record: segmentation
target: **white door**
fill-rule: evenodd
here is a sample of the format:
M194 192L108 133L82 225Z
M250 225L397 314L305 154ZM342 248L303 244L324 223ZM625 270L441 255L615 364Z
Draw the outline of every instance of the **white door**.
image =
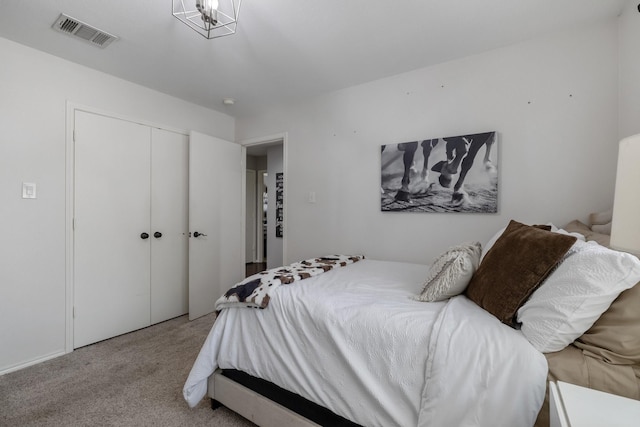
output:
M241 146L237 144L196 132L191 132L189 146L189 228L191 235L189 242L189 318L194 319L214 311L215 301L229 288L243 278L244 256L242 252L242 183Z
M151 325L156 323L188 313L188 143L188 136L161 129L153 128L151 150L151 224L150 228L151 252Z
M130 122L76 110L75 116L74 281L74 348L147 326L150 318L150 238L146 237L151 233L149 221L150 201L149 193L150 177L149 151L151 138L150 128Z
M245 263L252 263L257 261L257 256L256 215L257 211L256 188L256 170L246 170L246 191L245 204L246 208L245 233Z

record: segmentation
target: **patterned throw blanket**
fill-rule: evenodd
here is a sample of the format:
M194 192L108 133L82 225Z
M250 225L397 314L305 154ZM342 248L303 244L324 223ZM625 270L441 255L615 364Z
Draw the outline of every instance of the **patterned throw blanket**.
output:
M269 303L271 293L281 285L316 276L337 267L341 267L364 259L364 255L353 256L337 255L309 259L286 266L263 271L248 277L241 282L235 285L216 301L216 311L233 307L242 307L265 308Z

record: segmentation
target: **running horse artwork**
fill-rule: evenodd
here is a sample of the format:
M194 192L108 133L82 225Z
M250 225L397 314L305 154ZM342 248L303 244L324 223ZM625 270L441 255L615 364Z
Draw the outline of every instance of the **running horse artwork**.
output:
M382 211L456 212L497 212L498 173L497 164L496 132L481 133L386 145L382 145L382 194ZM484 156L481 161L476 161L481 148L484 148ZM433 173L437 173L437 180L432 178Z

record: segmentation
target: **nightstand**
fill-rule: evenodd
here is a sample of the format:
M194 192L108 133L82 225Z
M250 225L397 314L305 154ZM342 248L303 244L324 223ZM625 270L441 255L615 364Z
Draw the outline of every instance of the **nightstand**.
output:
M635 400L595 390L559 381L555 383L549 382L550 427L636 427L640 425L640 401Z

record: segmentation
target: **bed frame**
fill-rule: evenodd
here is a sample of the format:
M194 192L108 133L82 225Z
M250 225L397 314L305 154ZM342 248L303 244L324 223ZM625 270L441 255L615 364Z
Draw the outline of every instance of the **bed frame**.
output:
M327 425L338 427L360 427L356 424L337 415L325 408L264 380L250 376L240 371L218 369L208 380L208 395L211 399L213 409L224 406L262 427L279 427L284 425L294 427L309 427Z
M314 427L319 425L299 415L295 412L230 379L223 375L218 369L208 380L208 395L212 400L212 409L222 405L237 413L245 418L262 427L280 427L284 425L294 427Z

